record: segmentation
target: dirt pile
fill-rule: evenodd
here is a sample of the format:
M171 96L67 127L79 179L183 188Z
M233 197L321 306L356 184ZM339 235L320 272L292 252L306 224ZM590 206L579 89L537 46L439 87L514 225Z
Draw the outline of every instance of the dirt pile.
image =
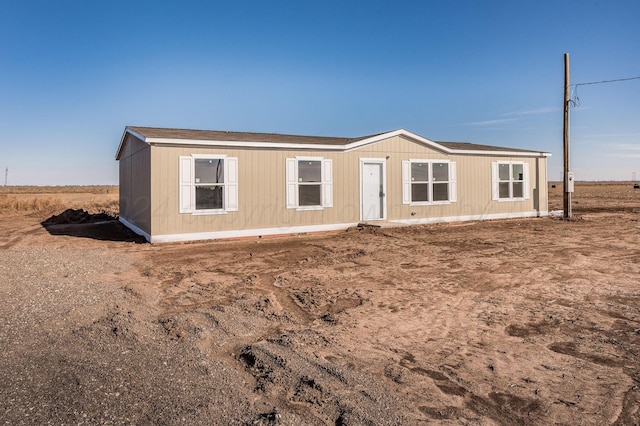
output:
M120 223L116 217L106 213L96 213L92 214L82 209L68 209L57 215L54 215L40 223L51 235L65 235L75 237L89 238L99 240L143 243L147 242L144 238L136 234Z
M114 217L105 213L92 214L82 209L67 209L61 213L53 216L42 222L42 225L46 227L51 225L72 224L97 223L118 220Z

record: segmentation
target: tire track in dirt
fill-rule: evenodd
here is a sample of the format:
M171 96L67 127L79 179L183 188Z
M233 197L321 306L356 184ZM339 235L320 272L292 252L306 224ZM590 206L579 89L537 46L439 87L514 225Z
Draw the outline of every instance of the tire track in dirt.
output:
M312 358L292 349L293 344L290 339L269 339L243 347L238 357L246 366L247 370L255 377L255 393L261 397L271 399L279 399L282 405L290 407L306 420L304 424L403 424L403 404L399 399L372 378L347 368Z
M14 228L13 226L8 233L5 233L0 230L0 235L2 235L2 239L0 241L0 249L8 249L19 244L28 237L28 236L46 232L43 229L41 225L32 225L30 226L25 226Z
M316 319L309 311L303 308L294 300L294 296L282 287L287 285L287 281L282 274L278 274L275 271L270 273L268 272L260 274L260 276L255 278L259 286L266 294L272 295L287 312L292 315L304 326L306 326Z

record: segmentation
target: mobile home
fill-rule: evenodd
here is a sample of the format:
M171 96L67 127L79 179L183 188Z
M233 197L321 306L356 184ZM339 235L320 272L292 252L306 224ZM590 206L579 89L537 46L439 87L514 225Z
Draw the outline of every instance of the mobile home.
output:
M153 243L339 230L365 222L393 222L410 224L546 216L548 212L547 175L547 152L456 142L436 142L403 129L354 138L138 127L125 127L116 155L119 165L120 195L120 222Z

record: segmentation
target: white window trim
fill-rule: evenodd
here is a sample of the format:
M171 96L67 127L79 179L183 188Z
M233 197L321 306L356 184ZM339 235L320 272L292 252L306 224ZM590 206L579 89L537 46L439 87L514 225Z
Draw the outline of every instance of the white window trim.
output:
M448 160L429 159L411 159L403 161L402 174L403 190L403 204L411 206L447 205L452 203L457 202L457 171L456 162ZM432 200L433 196L433 183L448 183L448 199L436 201L419 201L415 202L411 200L411 186L413 182L411 179L411 163L427 163L429 168L428 173L429 181L423 183L428 183L428 199ZM447 181L442 181L434 182L432 167L434 163L447 163L449 176Z
M530 199L529 163L521 161L498 161L492 163L492 200L500 202L513 202L524 201ZM523 197L513 197L513 183L518 181L513 181L512 168L513 165L523 165L523 192ZM509 198L501 198L499 195L499 183L508 181L501 181L499 178L499 165L509 165Z
M182 214L190 214L195 216L202 215L215 215L226 214L229 212L238 211L238 158L220 154L193 154L189 156L180 156L179 161L179 212ZM219 186L223 186L223 209L195 209L195 194L196 190L195 173L195 159L203 159L224 160L224 182Z
M332 160L314 156L296 156L293 158L286 158L285 163L285 192L286 208L298 211L319 211L333 206L333 197ZM316 206L299 206L299 199L298 165L299 161L319 161L321 164L321 180L320 184L321 194L321 204Z

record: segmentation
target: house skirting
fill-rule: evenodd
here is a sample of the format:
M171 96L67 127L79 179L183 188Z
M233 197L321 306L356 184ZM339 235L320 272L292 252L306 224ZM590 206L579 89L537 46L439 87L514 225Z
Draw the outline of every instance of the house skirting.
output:
M136 233L142 236L150 243L163 243L193 241L202 240L225 239L279 235L320 232L343 230L356 226L358 222L334 224L285 227L269 228L263 228L236 230L191 233L175 234L151 235L127 221L125 218L119 217L120 222Z
M514 212L510 213L488 214L471 215L461 216L437 217L431 217L410 219L390 220L388 221L392 222L406 224L410 225L454 222L471 221L486 220L509 219L543 217L549 216L547 211L531 211L529 212Z
M345 230L358 225L358 222L348 223L282 227L219 231L191 233L152 235L122 217L118 217L120 222L137 234L143 236L149 243L164 243L220 239L225 239L279 235ZM469 221L524 218L541 217L549 216L547 211L533 211L531 212L522 212L508 213L442 217L390 220L388 222L411 225L424 224Z

